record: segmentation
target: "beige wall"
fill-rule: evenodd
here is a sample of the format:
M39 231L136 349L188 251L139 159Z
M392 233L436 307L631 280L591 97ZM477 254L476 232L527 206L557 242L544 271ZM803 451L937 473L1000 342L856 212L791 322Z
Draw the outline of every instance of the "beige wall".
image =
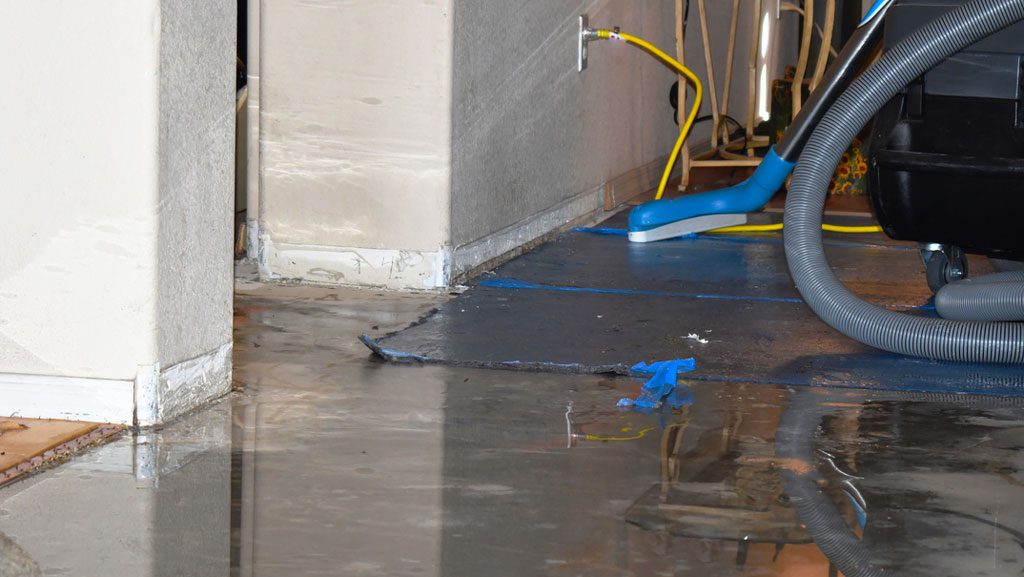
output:
M329 0L280 0L262 5L260 115L262 272L267 276L328 282L422 288L444 284L444 247L448 244L449 214L452 0L345 2Z
M234 1L203 0L200 11L187 11L184 0L37 0L0 2L0 76L8 80L0 96L0 188L7 217L0 231L0 413L132 421L137 397L151 404L154 419L161 418L172 386L187 394L186 405L226 390L230 373L231 305L231 141L233 133ZM175 365L189 369L171 384L166 375ZM202 356L215 355L216 371ZM136 391L136 378L149 384Z
M70 3L57 0L3 2L0 12L0 76L8 80L0 96L0 184L7 217L0 229L0 372L134 379L140 359L157 360L155 297L158 173L159 3L153 0L88 0ZM58 40L76 38L74 47Z

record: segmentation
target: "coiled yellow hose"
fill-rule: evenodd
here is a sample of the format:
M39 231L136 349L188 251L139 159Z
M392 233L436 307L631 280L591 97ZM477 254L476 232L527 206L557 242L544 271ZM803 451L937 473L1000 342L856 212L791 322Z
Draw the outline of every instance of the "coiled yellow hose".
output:
M762 225L742 225L722 228L709 231L711 233L729 233L752 232L767 232L782 231L785 226L781 223L776 224ZM873 233L882 232L881 226L846 226L823 224L822 230L831 232L855 234Z

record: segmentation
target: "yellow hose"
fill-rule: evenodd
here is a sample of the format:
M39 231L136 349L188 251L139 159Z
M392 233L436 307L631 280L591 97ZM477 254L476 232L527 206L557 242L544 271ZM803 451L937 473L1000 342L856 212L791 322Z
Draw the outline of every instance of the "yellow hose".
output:
M744 225L721 228L712 230L707 232L714 233L766 232L783 231L784 224L780 224L760 225ZM882 232L881 226L841 226L837 225L823 224L822 230L831 232L855 234L873 233Z
M661 199L665 193L670 177L683 145L688 137L701 105L703 94L703 87L699 78L688 68L652 44L636 36L607 29L594 30L598 38L620 40L643 49L683 75L693 83L695 91L694 103L681 129L680 134L670 155L657 191L655 199ZM769 225L745 225L722 228L708 231L714 233L771 232L783 230L783 224L773 224ZM823 224L821 229L831 232L857 234L882 232L881 226L843 226ZM629 439L605 439L608 440L633 440ZM683 87L680 87L680 94L683 94Z
M701 81L692 71L670 56L652 44L638 37L623 33L605 29L600 29L595 31L599 38L620 40L643 49L683 75L693 83L696 94L693 105L681 129L679 137L671 153L666 166L655 199L661 199L666 191L671 174L679 155L692 127L701 106L703 89ZM685 87L680 86L680 94L685 94Z

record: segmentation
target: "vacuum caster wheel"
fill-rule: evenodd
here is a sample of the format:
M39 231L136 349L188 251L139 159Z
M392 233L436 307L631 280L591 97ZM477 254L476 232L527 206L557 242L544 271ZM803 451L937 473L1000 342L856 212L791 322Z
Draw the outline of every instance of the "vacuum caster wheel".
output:
M947 284L966 278L968 274L968 263L966 254L958 247L945 246L932 248L933 246L923 250L926 267L926 278L930 289L934 294Z

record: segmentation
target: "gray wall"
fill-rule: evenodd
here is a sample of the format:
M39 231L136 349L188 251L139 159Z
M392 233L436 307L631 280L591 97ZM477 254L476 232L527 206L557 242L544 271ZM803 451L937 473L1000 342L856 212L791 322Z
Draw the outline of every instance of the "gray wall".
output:
M667 96L675 76L647 55L614 41L591 44L589 69L580 75L576 70L576 17L587 12L592 27L620 27L675 54L675 2L671 0L624 1L620 0L564 0L537 2L522 0L455 0L451 241L455 251L452 273L455 277L512 246L487 241L502 234L521 244L591 209L600 187L609 180L667 155L677 134ZM730 114L745 121L747 83L745 74L752 17L748 4L742 5L739 37ZM718 87L723 85L731 2L711 0L707 3ZM687 63L702 79L706 76L696 1L692 2L687 38ZM697 128L691 141L698 145L709 137L709 124ZM701 114L711 113L706 102ZM554 211L558 217L544 219Z
M455 0L453 118L452 239L456 252L454 274L461 272L458 248L537 216L563 202L601 186L607 180L666 154L674 132L667 95L674 76L638 51L609 42L592 45L590 68L581 75L576 72L577 16L586 11L593 27L618 25L669 49L673 46L674 1L666 0L638 2L598 1Z
M233 213L235 110L235 50L236 4L234 0L161 0L161 17L159 210L176 216L159 221L158 295L159 359L165 368L231 342L233 282Z

